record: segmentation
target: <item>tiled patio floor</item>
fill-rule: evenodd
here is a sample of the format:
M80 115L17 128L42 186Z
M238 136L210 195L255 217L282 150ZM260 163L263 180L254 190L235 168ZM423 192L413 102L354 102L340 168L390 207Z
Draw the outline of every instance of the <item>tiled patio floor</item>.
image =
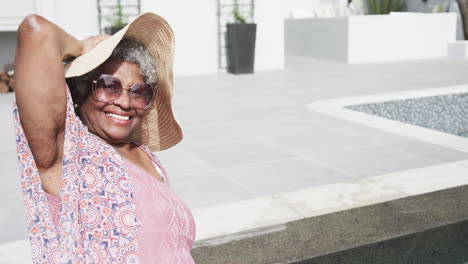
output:
M351 180L468 158L468 154L450 149L385 132L307 110L305 104L324 99L457 85L468 83L468 61L447 59L380 64L352 65L301 58L288 58L285 71L267 72L241 76L224 75L176 78L175 105L176 113L184 129L185 139L181 144L159 154L171 176L174 189L194 208L332 183Z
M444 59L361 65L348 65L342 63L290 57L286 59L286 70L238 76L225 74L176 78L174 98L175 113L184 131L184 140L170 150L162 151L159 155L169 174L173 188L193 209L249 199L334 183L352 181L373 176L460 160L468 159L467 153L419 141L307 110L306 105L315 101L333 98L450 86L468 83L468 61L457 59ZM0 186L0 224L4 227L0 232L0 243L17 240L26 239L23 209L21 199L11 116L11 94L1 94L0 99L0 123L4 125L0 133L0 176L5 180Z

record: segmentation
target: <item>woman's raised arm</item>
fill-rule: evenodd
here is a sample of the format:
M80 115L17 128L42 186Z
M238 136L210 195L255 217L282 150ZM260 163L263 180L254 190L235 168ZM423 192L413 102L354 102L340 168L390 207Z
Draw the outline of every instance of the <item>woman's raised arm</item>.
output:
M83 44L53 23L38 15L28 15L20 25L17 34L17 46L14 65L16 86L15 93L19 116L37 166L41 168L48 168L54 165L61 155L60 141L59 135L63 137L66 115L66 95L63 60L81 55L83 48Z
M106 38L106 36L98 36L89 38L83 41L78 40L53 23L38 15L33 14L26 17L20 25L17 34L17 46L15 58L15 65L16 99L20 120L38 168L47 169L54 165L62 156L63 138L66 116L66 93L63 61L80 56L99 42Z

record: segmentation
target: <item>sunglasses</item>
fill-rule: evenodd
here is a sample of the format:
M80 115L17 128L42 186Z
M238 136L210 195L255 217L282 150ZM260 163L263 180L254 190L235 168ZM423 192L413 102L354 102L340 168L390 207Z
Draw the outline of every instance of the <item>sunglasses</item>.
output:
M130 101L133 107L137 109L148 109L152 104L155 92L155 86L144 82L135 83L131 87L127 88L123 88L120 79L114 76L106 74L99 74L97 78L93 80L92 85L92 90L94 99L100 102L107 103L111 103L120 98L122 94L123 90L126 90Z

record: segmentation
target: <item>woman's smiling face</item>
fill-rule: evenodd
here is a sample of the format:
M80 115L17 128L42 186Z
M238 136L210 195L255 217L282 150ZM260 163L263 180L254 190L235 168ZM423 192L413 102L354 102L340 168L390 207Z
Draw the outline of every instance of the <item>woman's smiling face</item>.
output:
M132 135L136 130L142 121L146 110L134 108L126 91L122 91L121 96L111 103L97 102L91 93L80 107L80 116L84 124L88 127L89 131L111 144L115 145L129 143ZM133 63L117 60L109 60L99 67L100 74L109 74L121 80L122 87L130 87L134 84L143 81L138 65Z

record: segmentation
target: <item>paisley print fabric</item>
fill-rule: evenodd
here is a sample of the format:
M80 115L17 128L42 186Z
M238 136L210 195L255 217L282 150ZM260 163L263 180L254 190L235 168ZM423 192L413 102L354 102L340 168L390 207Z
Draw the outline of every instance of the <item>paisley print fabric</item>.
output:
M60 194L61 206L57 227L53 224L47 200L32 153L20 122L16 102L13 109L15 125L17 150L20 166L22 191L26 213L26 219L33 259L33 263L139 263L139 258L137 252L138 244L137 229L141 225L135 216L132 187L129 179L127 166L123 159L114 149L99 138L89 132L87 128L74 113L73 104L68 86L67 91L67 110L63 158L63 171Z

